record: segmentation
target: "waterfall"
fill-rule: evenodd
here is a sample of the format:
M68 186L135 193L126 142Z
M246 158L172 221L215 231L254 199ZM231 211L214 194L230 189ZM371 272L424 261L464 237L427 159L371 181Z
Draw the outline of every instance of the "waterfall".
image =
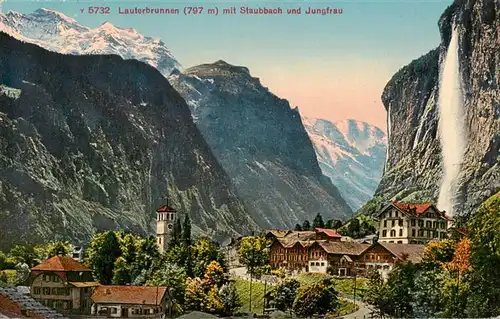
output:
M437 206L441 210L445 210L450 217L454 215L454 208L458 191L457 183L461 168L461 164L466 144L464 130L463 98L461 87L461 80L459 66L458 41L457 27L453 27L452 35L440 75L440 81L438 105L439 111L439 133L442 156L442 164L443 174Z

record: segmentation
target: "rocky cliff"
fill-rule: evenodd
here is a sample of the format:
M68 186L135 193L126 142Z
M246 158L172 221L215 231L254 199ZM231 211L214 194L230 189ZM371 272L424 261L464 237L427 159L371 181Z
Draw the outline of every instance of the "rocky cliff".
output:
M351 209L328 178L322 174L313 147L301 121L298 109L291 109L288 102L277 97L261 84L259 79L252 77L247 68L231 65L223 61L218 61L212 64L205 64L187 69L184 73L174 72L169 78L173 85L186 100L191 108L195 122L221 164L228 173L255 220L263 227L291 227L320 213L326 218L345 218L351 213Z
M353 210L357 210L372 197L380 181L385 161L387 140L385 133L378 128L367 123L354 120L345 120L334 123L323 119L302 118L304 125L314 147L322 172L331 179L334 185L338 188L340 193Z
M194 230L215 234L247 232L257 227L238 198L233 186L194 124L188 107L182 98L156 69L136 60L126 61L117 56L76 56L53 53L31 44L26 44L0 32L0 209L0 247L15 242L38 242L50 239L70 239L77 242L88 240L90 235L97 230L117 228L143 233L154 234L155 208L167 202L179 210L190 214L195 225Z
M493 0L461 0L453 3L443 14L438 23L442 41L438 48L415 60L395 74L385 88L382 97L383 102L388 113L388 137L389 149L384 175L376 192L376 201L393 199L413 201L426 200L437 200L443 172L442 163L442 143L439 137L439 124L451 118L440 118L438 101L439 93L439 76L451 37L453 25L457 27L459 68L463 97L463 128L465 135L466 150L460 163L460 172L455 210L458 215L472 213L482 202L500 189L499 147L500 141L500 2Z

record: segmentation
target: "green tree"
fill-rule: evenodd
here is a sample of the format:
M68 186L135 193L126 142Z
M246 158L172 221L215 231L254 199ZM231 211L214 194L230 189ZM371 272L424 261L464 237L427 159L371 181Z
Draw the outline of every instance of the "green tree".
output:
M387 298L388 295L387 286L384 282L383 279L378 271L374 271L370 273L369 279L366 290L363 296L363 301L372 306L378 312L380 317L387 313L387 306L390 302Z
M296 297L298 289L300 288L300 284L296 279L292 279L281 282L276 288L274 295L274 301L277 309L283 311L290 311L290 315L292 315L291 313L294 301Z
M321 214L319 212L315 217L313 221L313 225L312 227L313 229L318 228L323 228L325 227L325 223L324 222Z
M4 271L0 271L0 288L3 287L7 287L8 285L8 279L7 275Z
M169 248L171 248L180 245L180 244L182 240L182 227L180 218L177 218L174 223L170 240L169 244Z
M238 308L239 309L243 304L240 299L237 291L236 286L234 281L230 281L222 286L219 291L220 300L222 301L223 305L223 309L220 314L224 316L232 316Z
M192 244L191 239L191 223L190 219L189 214L186 214L185 217L183 224L182 231L182 241L186 247L191 245Z
M440 240L442 241L431 242L427 244L424 250L423 262L430 268L434 268L436 266L442 266L451 261L453 258L455 250L455 242L451 240Z
M333 285L326 282L321 282L299 288L298 292L293 304L293 309L296 314L303 317L309 317L316 314L323 315L329 312L335 311L339 307L338 294Z
M243 238L240 243L238 250L239 259L240 263L246 266L249 274L253 275L257 272L259 268L267 264L268 262L268 255L266 247L266 240L264 237L254 236L249 236Z
M9 269L14 269L16 264L14 260L1 251L0 252L0 270Z
M24 263L26 264L31 268L40 263L40 260L38 255L33 246L16 245L10 250L9 255L17 265L19 263Z
M293 229L296 231L302 231L302 226L300 224L296 224L295 228Z
M386 297L390 302L387 309L385 309L389 315L398 317L399 318L411 317L413 314L413 297L412 292L414 289L414 282L415 274L417 270L417 266L409 261L404 260L397 263L394 269L389 274L387 282L387 293Z
M361 231L360 225L360 221L356 218L352 218L349 222L347 226L348 237L349 236L355 238L361 237L360 236L360 229Z
M470 276L470 299L468 305L468 314L480 317L495 317L500 315L500 192L491 197L481 205L477 212L470 220L468 224L469 235L471 242L470 262L473 270Z
M217 261L221 265L224 270L226 270L226 263L224 259L224 256L220 249L219 245L213 241L207 238L200 238L192 245L191 250L192 257L193 261L193 275L196 277L203 277L206 267L213 261Z
M117 258L114 264L113 274L113 278L112 283L115 285L126 285L126 284L131 282L131 274L130 265L122 255L121 257Z
M337 230L338 229L342 227L343 225L341 220L335 220L333 225L333 229Z
M444 278L443 269L439 267L434 269L422 270L418 272L415 277L415 285L413 295L414 300L413 309L413 315L418 318L433 318L439 315L439 313L443 308L443 295L442 288L445 283Z
M307 220L305 220L302 226L302 230L305 231L311 230L311 225L309 221Z
M96 235L90 243L88 251L88 257L87 261L93 271L94 278L103 284L108 284L112 283L114 266L116 259L121 256L122 252L120 243L116 233L113 231L108 231Z
M159 269L154 272L149 280L147 280L146 285L151 286L161 286L169 288L169 303L172 304L168 307L175 313L180 313L185 300L185 296L187 276L184 269L174 264L164 263Z
M19 286L20 285L26 285L30 274L30 267L25 263L18 263L15 268L16 272L15 280L15 284Z

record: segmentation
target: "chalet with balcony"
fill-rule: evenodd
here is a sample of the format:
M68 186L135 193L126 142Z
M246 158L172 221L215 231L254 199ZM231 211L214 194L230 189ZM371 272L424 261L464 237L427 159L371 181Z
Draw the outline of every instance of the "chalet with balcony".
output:
M91 305L90 298L92 287L96 287L100 284L93 281L92 270L68 256L55 256L46 260L31 269L30 277L31 295L34 299L40 302L47 307L55 309L62 313L89 314Z
M392 270L395 264L399 261L408 261L416 264L421 262L423 257L425 245L419 244L404 244L381 242L377 242L372 245L361 254L359 258L359 266L363 273L366 274L371 271L378 271L386 279L388 273Z

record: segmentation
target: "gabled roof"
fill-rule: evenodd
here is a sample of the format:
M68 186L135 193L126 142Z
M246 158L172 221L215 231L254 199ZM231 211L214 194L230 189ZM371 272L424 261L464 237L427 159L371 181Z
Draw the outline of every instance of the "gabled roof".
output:
M92 293L91 298L95 303L104 304L121 304L144 305L156 305L160 303L166 292L167 287L145 286L120 286L110 285L108 286L105 285L101 286L97 286Z
M160 207L156 210L157 213L166 212L176 212L176 210L166 205L164 205Z
M292 232L291 230L287 230L273 229L268 229L270 230L266 230L265 233L267 235L271 234L277 238L281 238L286 236L287 235Z
M62 256L58 255L50 258L44 261L38 265L32 268L33 271L44 271L73 272L77 272L90 271L92 270L83 265L72 258L68 256Z
M447 220L451 220L450 217L446 216L444 211L439 211L435 205L431 203L411 203L397 202L393 201L388 205L381 210L377 215L378 217L383 213L390 207L395 207L399 211L407 215L414 216L420 216L426 213L429 209L433 208L436 211L442 214L443 218Z
M410 261L413 263L420 263L423 257L425 245L417 244L403 244L391 243L379 242L379 244L391 253L398 259L403 260L406 256L406 260Z
M318 242L318 245L324 249L328 254L335 254L346 255L357 256L363 253L367 249L372 245L368 244L365 244L353 242L335 241L325 241L323 242Z
M332 229L320 228L315 228L315 231L318 233L324 233L328 236L334 238L341 238L342 236L336 232L336 231Z

